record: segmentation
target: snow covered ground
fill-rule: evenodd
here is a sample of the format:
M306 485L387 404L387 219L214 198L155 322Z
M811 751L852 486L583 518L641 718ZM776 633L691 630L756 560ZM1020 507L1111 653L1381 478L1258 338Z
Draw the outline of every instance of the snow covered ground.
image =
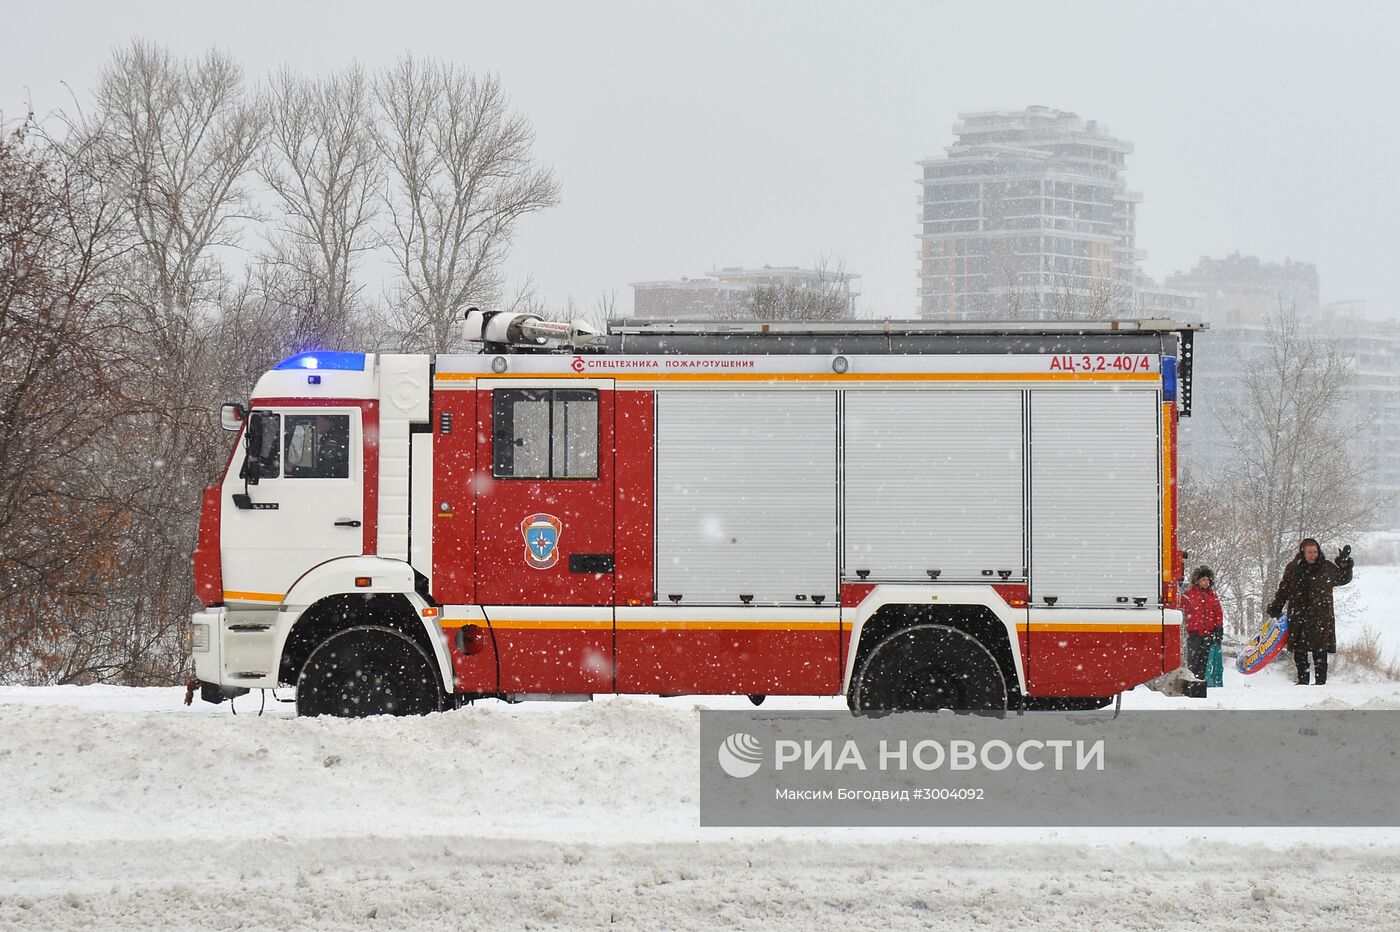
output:
M1400 661L1400 566L1362 566L1356 566L1354 583L1336 591L1337 601L1339 647L1359 638L1365 629L1370 629L1379 635L1384 658L1388 662Z
M562 928L611 925L634 929L734 927L808 929L827 924L958 929L981 924L1064 928L1262 928L1391 925L1400 911L1400 834L1384 830L741 830L697 827L697 701L622 698L578 705L489 703L421 720L294 720L282 705L258 719L252 696L239 700L245 714L230 716L227 706L183 708L178 691L91 687L0 691L0 924L28 928ZM1324 693L1263 681L1231 692L1251 706L1317 704L1400 708L1400 684L1341 684ZM1124 706L1189 703L1132 693ZM1297 892L1298 877L1307 876L1310 893Z
M703 829L698 826L698 708L747 708L744 699L610 699L581 704L489 702L427 719L344 721L298 719L275 701L261 718L256 695L236 705L183 707L180 689L0 688L0 928L575 928L579 927L812 929L824 926L917 928L1389 928L1400 924L1400 832L1392 830ZM1227 671L1227 686L1203 703L1136 690L1124 697L1124 708L1400 708L1400 685L1339 663L1327 688L1291 686L1284 663L1248 679ZM1400 584L1400 570L1361 569L1358 601L1342 631L1368 623L1397 642L1389 612ZM839 700L773 700L763 708L841 707Z

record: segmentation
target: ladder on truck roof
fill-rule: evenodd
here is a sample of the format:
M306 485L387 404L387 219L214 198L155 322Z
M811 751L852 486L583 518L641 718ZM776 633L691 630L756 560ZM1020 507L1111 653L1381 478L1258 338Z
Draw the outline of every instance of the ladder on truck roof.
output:
M1160 318L1103 320L947 321L908 319L812 321L702 320L609 320L604 333L580 321L569 323L546 321L535 315L504 312L483 312L472 307L467 313L463 331L468 340L482 343L482 353L552 353L651 355L999 355L1016 354L1061 355L1143 353L1175 358L1183 416L1189 416L1194 333L1208 329L1208 324Z
M926 334L1037 335L1123 333L1176 333L1209 329L1206 323L1181 322L1164 318L1115 320L939 321L920 319L898 319L866 320L861 319L760 321L756 320L681 320L648 319L608 321L607 328L608 335L653 334L718 335L724 334L823 335L903 335Z
M505 348L531 349L568 347L578 349L606 342L610 337L679 336L726 337L818 337L1007 336L1016 337L1133 334L1187 334L1208 328L1208 324L1160 318L1098 320L966 321L937 321L921 319L852 319L812 321L622 319L608 321L604 333L581 321L567 322L547 321L535 314L467 309L464 324L465 338L491 346L493 352Z

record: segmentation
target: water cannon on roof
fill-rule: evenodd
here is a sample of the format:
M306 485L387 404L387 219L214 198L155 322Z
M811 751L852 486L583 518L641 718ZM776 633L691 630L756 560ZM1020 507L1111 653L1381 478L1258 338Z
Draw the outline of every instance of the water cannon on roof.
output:
M601 340L605 335L582 321L563 322L547 321L535 314L498 311L483 311L474 307L467 310L464 322L464 338L470 341L506 346L535 347L566 344L574 348L580 348Z

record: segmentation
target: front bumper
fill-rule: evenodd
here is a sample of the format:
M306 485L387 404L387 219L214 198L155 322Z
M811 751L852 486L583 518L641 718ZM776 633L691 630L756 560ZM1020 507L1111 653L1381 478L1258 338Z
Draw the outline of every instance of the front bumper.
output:
M222 683L222 647L224 623L226 612L225 607L212 607L196 612L191 616L193 655L196 677L204 683Z
M196 611L191 618L191 638L196 676L201 682L241 688L272 688L278 686L276 660L280 617L277 610L233 610L223 606Z

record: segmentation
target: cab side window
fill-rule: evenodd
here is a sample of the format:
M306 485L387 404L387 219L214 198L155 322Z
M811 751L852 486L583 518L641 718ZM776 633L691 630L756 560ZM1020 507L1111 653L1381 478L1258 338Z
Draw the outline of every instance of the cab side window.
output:
M493 393L493 476L500 478L543 479L595 479L598 475L598 390L496 389Z
M285 421L283 456L285 478L347 478L349 474L350 434L350 419L348 415L287 415Z

